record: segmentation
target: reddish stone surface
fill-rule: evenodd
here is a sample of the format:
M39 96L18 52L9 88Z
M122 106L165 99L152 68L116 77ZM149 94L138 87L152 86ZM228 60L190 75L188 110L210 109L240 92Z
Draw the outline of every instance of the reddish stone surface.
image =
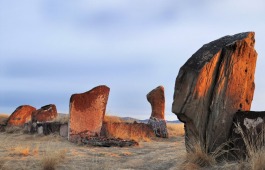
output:
M154 89L150 92L147 95L147 99L148 101L151 105L152 109L151 117L154 117L160 119L165 119L164 113L165 111L165 104L164 87L162 86L158 86L158 87Z
M23 106L19 106L10 116L8 120L7 125L18 126L22 126L27 122L31 121L31 118L32 112L36 111L36 108L33 107L28 105L21 105Z
M155 135L151 126L151 125L143 123L139 123L135 122L134 123L118 122L113 122L115 123L109 122L104 122L102 127L101 134L102 136L111 137L118 137L122 139L130 139L139 137L140 138L148 138L155 137Z
M69 132L69 140L73 141L76 139L73 139L76 135L80 134L87 136L95 136L100 135L101 128L105 113L110 89L106 86L98 86L87 92L79 94L73 94L70 99L70 109Z
M58 115L56 107L54 104L50 104L45 106L44 106L37 110L32 113L32 121L35 122L43 122L50 121L54 120L57 116Z
M193 143L199 143L203 146L208 146L203 150L208 149L208 153L214 151L221 145L228 140L233 120L234 114L239 110L245 111L250 110L255 86L254 80L257 55L254 47L255 43L255 32L247 32L238 34L230 36L226 36L204 45L182 66L176 79L174 95L174 101L172 107L172 112L176 114L181 121L185 123L185 138L187 146L193 147Z

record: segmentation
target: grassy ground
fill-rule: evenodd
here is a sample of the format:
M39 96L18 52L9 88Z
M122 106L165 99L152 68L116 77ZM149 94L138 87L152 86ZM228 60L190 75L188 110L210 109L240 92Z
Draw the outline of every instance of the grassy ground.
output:
M115 147L106 148L83 146L78 146L69 142L65 139L55 135L43 136L33 135L18 133L8 134L10 133L0 133L0 169L55 169L94 169L178 169L185 158L186 150L185 150L183 134L184 133L182 124L169 124L169 134L175 134L167 139L154 138L148 142L140 142L140 145L136 147L119 148Z

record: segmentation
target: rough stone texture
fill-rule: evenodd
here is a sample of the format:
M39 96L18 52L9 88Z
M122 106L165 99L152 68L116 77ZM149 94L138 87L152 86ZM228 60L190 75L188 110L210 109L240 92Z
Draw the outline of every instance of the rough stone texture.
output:
M245 137L246 137L253 140L248 140L254 142L254 147L255 146L258 146L260 141L261 140L257 140L258 138L259 137L265 134L264 130L265 122L265 111L261 112L247 111L238 111L234 116L233 122L231 130L231 135L230 140L232 141L234 149L235 155L237 155L243 157L245 156L247 152L246 149L245 144L242 137L242 134L240 134L240 128L243 132ZM256 141L257 143L256 145L255 143Z
M102 128L101 132L101 136L110 137L114 137L118 136L121 138L126 139L130 139L135 137L144 138L146 137L147 138L155 137L154 133L151 126L147 124L143 123L139 123L135 122L134 123L118 122L113 123L111 122L104 122Z
M8 119L7 125L14 126L24 126L24 124L32 120L31 119L32 112L36 110L37 109L33 107L28 105L23 105L21 106L20 106L12 113Z
M59 131L60 136L67 138L68 136L68 125L66 122L64 125L63 123L60 127L60 133Z
M151 117L154 117L160 119L165 119L164 112L165 114L165 104L164 87L162 86L158 86L158 87L154 89L146 95L148 101L151 105L152 109Z
M54 120L57 116L58 115L56 107L54 104L48 104L50 105L46 105L37 110L32 113L32 121L35 122L43 122L50 121Z
M234 114L239 110L249 110L251 106L255 86L254 81L254 77L257 55L257 54L254 48L255 41L253 32L247 32L230 36L226 36L206 44L202 47L182 66L176 79L174 97L174 101L172 107L172 112L176 114L181 121L185 123L186 141L186 147L188 142L199 142L206 145L209 149L211 151L215 150L221 143L225 142L228 138Z
M98 136L100 133L102 125L102 122L104 118L106 107L110 89L106 86L98 86L87 92L79 94L73 94L70 99L70 109L69 132L69 139L70 141L74 141L75 136L79 134L84 134L87 136Z
M154 117L150 117L148 124L150 124L154 132L157 137L168 138L168 134L167 130L166 121L163 119L159 119Z

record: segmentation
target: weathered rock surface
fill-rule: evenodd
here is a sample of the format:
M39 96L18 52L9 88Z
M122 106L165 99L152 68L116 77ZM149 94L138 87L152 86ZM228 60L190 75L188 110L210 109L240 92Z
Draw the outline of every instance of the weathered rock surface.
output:
M154 117L150 117L148 124L150 124L154 132L157 137L168 138L168 134L167 130L166 121L163 119L158 119Z
M66 124L61 124L59 133L60 135L61 136L67 138L68 136L68 123L64 123Z
M151 116L149 120L148 124L150 124L153 130L157 137L161 137L166 138L168 137L167 128L165 118L165 104L164 87L162 86L158 86L158 87L154 89L150 92L147 95L147 99L148 101L151 105L152 111Z
M251 139L247 141L253 142L253 146L255 146L259 147L259 144L262 144L258 138L263 137L264 139L264 134L265 134L264 130L265 124L265 111L261 112L247 111L238 111L234 116L231 131L231 135L230 140L232 141L234 149L233 149L236 154L235 155L243 157L247 154L246 148L242 135L247 139Z
M226 36L206 44L202 47L182 66L176 79L174 97L174 101L172 107L172 112L176 114L181 121L185 123L186 141L191 143L195 141L205 145L209 148L209 151L213 151L224 142L228 139L233 117L237 110L241 110L245 111L250 109L253 97L254 87L255 89L254 78L255 68L256 64L257 54L254 48L255 41L253 32L246 32L230 36Z
M154 117L160 119L165 119L164 112L165 114L165 104L164 87L162 86L158 86L158 87L154 89L146 95L148 101L151 105L152 109L151 117Z
M147 124L143 123L139 123L135 122L134 123L118 122L103 122L101 133L101 136L110 137L116 137L118 136L123 139L130 139L135 137L142 138L148 138L155 137L154 133L151 126Z
M54 104L48 104L50 105L46 105L37 110L32 113L32 122L45 122L54 120L57 116L58 115L56 107Z
M73 94L70 99L70 105L69 136L69 140L74 141L75 141L75 136L79 134L84 134L87 136L99 136L100 134L101 128L105 113L110 89L106 86L98 86L87 92L79 94Z
M28 105L23 105L16 108L16 109L10 116L8 119L7 124L7 125L14 126L24 126L24 124L32 120L31 119L32 112L36 111L36 108L33 107Z

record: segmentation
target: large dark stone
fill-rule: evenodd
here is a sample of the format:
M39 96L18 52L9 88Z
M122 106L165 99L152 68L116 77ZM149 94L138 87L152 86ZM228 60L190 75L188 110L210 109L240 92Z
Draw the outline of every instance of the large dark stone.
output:
M256 64L257 54L254 48L255 41L254 36L254 32L246 32L230 36L226 36L204 45L182 66L176 79L174 97L174 101L172 107L172 112L176 114L181 121L185 123L186 144L192 147L194 142L199 143L210 151L214 151L220 145L228 140L233 117L237 110L250 110L255 86L254 81L254 77Z

